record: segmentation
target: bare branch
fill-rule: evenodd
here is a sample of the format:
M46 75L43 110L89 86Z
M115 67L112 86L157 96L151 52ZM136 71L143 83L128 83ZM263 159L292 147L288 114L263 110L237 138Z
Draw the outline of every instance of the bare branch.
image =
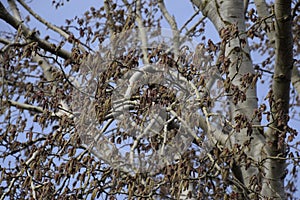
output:
M71 58L71 54L67 51L62 49L57 49L57 47L53 44L47 42L38 37L38 35L36 31L28 29L23 23L23 22L17 19L10 14L5 8L1 2L0 3L0 18L9 24L17 30L20 28L22 29L24 37L28 40L33 42L37 42L39 47L43 49L61 57L65 59L69 59Z
M137 0L136 13L137 14L136 19L138 23L138 29L140 34L139 36L141 40L142 44L143 60L144 64L148 64L149 63L148 58L148 54L147 49L148 47L147 36L144 25L143 26L141 10L142 9L141 0Z
M4 100L4 103L8 103L11 106L13 106L19 109L22 109L35 112L38 113L43 113L47 111L42 108L42 107L30 105L30 104L23 103L11 100ZM54 117L60 117L66 114L70 117L72 116L72 114L62 109L57 112L53 113L52 111L51 116Z
M30 8L23 0L17 0L29 13L39 21L52 30L56 32L62 36L67 39L71 36L70 35L60 28L52 24L44 19ZM85 47L84 49L83 44L79 44L79 47L82 52L86 52Z
M273 13L269 13L268 8L268 7L265 0L254 0L254 2L256 6L258 14L260 18L265 18L266 20L264 25L263 23L264 28L267 25L270 31L268 32L267 33L268 36L270 41L271 41L271 44L274 44L275 42L275 30L273 24L273 22L271 18L266 18L271 15L269 14L275 14ZM268 30L267 28L266 30Z
M190 18L190 19L187 20L184 25L180 28L179 32L181 33L183 30L184 28L185 30L187 26L198 14L199 16L200 10L196 10L198 11L194 13Z
M7 195L10 193L11 189L18 177L22 175L24 173L23 170L20 170L16 176L12 179L8 187L6 192L3 193L0 199L0 200L4 200L4 199L6 196ZM26 167L27 166L35 159L36 159L36 158L39 153L39 151L35 151L37 152L34 152L30 158L25 162Z
M164 3L164 0L159 0L158 3L158 5L163 15L166 19L170 26L172 30L174 46L175 57L176 59L179 54L179 45L180 47L179 34L181 32L179 32L177 24L174 16L171 16L169 12L168 12Z
M36 13L22 0L17 0L29 13L39 21L52 30L58 33L65 38L68 38L69 36L70 35L58 27L54 25L53 25L49 22L44 19Z
M36 112L39 113L43 113L44 111L45 110L41 107L35 106L29 104L21 103L16 101L10 100L5 101L10 105L20 109L24 109L30 111Z
M20 12L15 2L15 0L8 0L8 2L12 11L13 14L15 18L21 21L21 17Z

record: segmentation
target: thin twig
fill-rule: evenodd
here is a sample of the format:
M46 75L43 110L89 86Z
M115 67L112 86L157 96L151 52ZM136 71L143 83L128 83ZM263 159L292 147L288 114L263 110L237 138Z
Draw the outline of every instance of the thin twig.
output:
M180 33L184 30L182 29L185 29L190 22L200 13L200 10L197 10L185 23L180 29L179 31Z
M0 200L4 200L5 196L9 194L14 184L18 177L22 175L22 173L24 173L23 169L22 171L21 169L16 176L12 179L8 187L6 192L3 193L0 199ZM39 152L38 150L36 151L32 154L32 155L25 163L26 167L27 166L35 159Z
M66 39L68 39L70 36L70 34L69 34L60 28L52 24L44 19L39 15L32 10L23 0L17 0L29 13L39 21L50 29L56 32L62 36ZM83 52L87 52L86 51L84 47L88 48L90 51L94 51L91 48L81 42L79 42L80 44L78 45L79 49Z
M54 45L44 40L39 37L37 31L33 30L30 29L25 26L24 23L13 16L5 9L4 5L0 2L0 18L9 24L17 30L19 34L21 31L26 40L30 41L31 42L37 42L39 47L56 55L62 58L66 59L70 59L71 57L71 53L63 49L59 49Z

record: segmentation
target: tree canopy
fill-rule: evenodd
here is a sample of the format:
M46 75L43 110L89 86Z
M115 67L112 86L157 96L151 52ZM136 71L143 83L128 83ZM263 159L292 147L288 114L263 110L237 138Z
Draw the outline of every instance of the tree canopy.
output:
M277 0L273 2L262 0L249 1L195 0L181 3L192 5L194 13L170 12L165 0L105 0L79 15L65 20L65 25L59 26L43 18L43 13L30 7L30 3L23 0L9 0L0 3L0 19L11 27L10 31L0 29L0 88L1 94L0 105L0 199L259 199L298 199L297 180L300 161L299 144L300 67L300 15L300 1ZM72 1L52 0L52 6L59 10L65 3L72 4ZM181 27L176 20L176 16L183 15L190 16ZM209 23L217 31L219 39L211 39ZM41 26L46 27L46 31L39 30Z

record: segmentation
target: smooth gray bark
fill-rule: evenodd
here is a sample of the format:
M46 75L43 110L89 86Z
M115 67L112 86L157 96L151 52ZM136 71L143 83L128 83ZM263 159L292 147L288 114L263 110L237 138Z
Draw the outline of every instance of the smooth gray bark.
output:
M239 41L240 38L246 38L243 34L246 30L245 25L243 5L243 1L211 1L191 0L193 4L199 8L205 16L211 20L215 27L221 35L222 29L232 25L237 25L240 34L239 38L232 39L226 46L225 56L229 57L232 63L230 70L229 77L235 77L232 81L235 85L239 85L239 78L248 73L254 73L250 56L248 44L241 48ZM292 65L292 57L291 12L291 1L280 0L275 2L276 30L271 30L268 34L272 43L276 44L276 65L273 85L274 99L278 101L283 101L283 108L273 107L271 111L283 114L288 117L288 111L289 95ZM275 198L285 198L284 189L284 178L283 174L286 166L282 158L286 148L278 149L278 145L274 144L280 139L278 133L271 128L267 133L267 141L256 129L252 135L251 148L246 152L248 156L252 158L255 163L260 163L264 158L263 166L265 174L260 180L262 185L261 193L262 197ZM234 114L243 113L249 118L257 106L256 89L255 88L247 90L247 100L234 107ZM243 166L239 166L242 172L243 181L246 187L250 189L250 181L252 177L258 174L258 166L251 167L246 171ZM257 7L258 13L266 17L267 13L266 3L262 0L255 0ZM240 133L234 135L236 143L242 144L250 138L245 134L245 130ZM298 83L298 76L293 76L293 82ZM267 18L267 25L271 25L272 20ZM238 64L237 60L240 55L243 59ZM273 128L283 128L276 125L275 123ZM270 141L273 145L264 145ZM273 157L281 157L277 159L269 159ZM282 122L285 126L287 121ZM276 122L279 118L273 120ZM256 121L254 124L259 125Z
M281 199L285 199L284 185L285 171L286 168L285 157L286 150L285 145L286 129L289 118L289 99L291 76L293 65L293 51L292 53L293 45L292 28L291 5L291 1L287 0L276 0L274 10L275 8L275 49L276 53L274 74L272 88L274 101L271 106L271 110L273 114L273 122L266 135L267 136L266 151L268 157L265 164L265 171L264 182L262 190L262 195L264 196Z

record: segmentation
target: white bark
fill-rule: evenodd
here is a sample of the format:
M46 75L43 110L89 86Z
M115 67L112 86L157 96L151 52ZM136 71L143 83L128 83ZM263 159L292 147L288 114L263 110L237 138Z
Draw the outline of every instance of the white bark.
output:
M276 30L272 29L272 19L266 19L266 23L270 28L270 32L267 33L271 43L275 43L276 53L276 62L273 86L274 101L283 101L282 106L279 108L273 104L272 108L272 112L279 115L288 116L288 110L289 96L292 67L293 71L292 81L294 86L299 93L300 89L299 79L299 73L296 67L293 68L292 53L291 10L291 1L279 0L275 2ZM284 171L286 167L283 157L284 157L285 147L278 148L278 140L285 137L284 125L279 127L277 121L282 120L286 125L287 121L283 116L278 116L274 118L273 127L266 134L267 138L266 140L258 133L252 135L254 139L251 144L252 149L247 152L256 162L260 162L263 157L266 158L263 164L265 174L262 180L262 187L261 196L271 198L285 198L284 187ZM242 1L211 1L191 0L195 5L200 8L203 14L208 16L219 32L229 24L237 24L238 29L241 33L245 31L245 23L243 15ZM227 45L225 54L234 63L241 51L245 54L244 58L237 68L231 65L229 77L236 77L233 81L234 84L239 85L239 77L247 73L253 73L252 63L249 54L249 49L247 45L241 49L237 38L230 41L230 46ZM247 91L247 101L238 105L235 109L235 113L243 112L249 118L254 109L257 108L256 93L255 89L251 89ZM269 15L265 0L254 0L259 14L263 19ZM249 188L249 181L252 176L258 173L258 169L253 167L249 170L245 170L241 167L244 183ZM244 134L235 134L236 142L241 144L249 138ZM264 147L264 143L272 144ZM282 130L280 133L274 130Z
M232 1L202 1L192 0L193 3L201 9L202 13L210 19L220 34L227 27L236 25L239 31L239 37L233 38L227 43L225 51L225 56L230 58L232 64L231 64L229 76L232 80L232 84L239 86L240 84L240 77L248 73L252 74L254 73L248 43L244 47L240 45L240 38L246 38L245 31L246 29L243 9L244 7L243 2L238 0ZM249 88L246 93L247 99L243 103L239 103L234 108L233 116L240 113L245 114L249 120L253 114L255 108L257 108L257 99L256 88ZM247 155L253 159L255 163L259 162L261 159L261 154L265 138L255 129L252 135L253 139L251 142L251 149L246 150ZM241 170L243 179L239 181L243 182L247 188L250 188L250 178L258 174L258 167L250 167L247 171L243 166L239 166ZM241 132L234 135L236 143L243 145L245 141L249 140L251 138L246 134L246 130L242 130ZM259 125L259 122L255 121L253 125ZM239 58L243 58L240 61Z

